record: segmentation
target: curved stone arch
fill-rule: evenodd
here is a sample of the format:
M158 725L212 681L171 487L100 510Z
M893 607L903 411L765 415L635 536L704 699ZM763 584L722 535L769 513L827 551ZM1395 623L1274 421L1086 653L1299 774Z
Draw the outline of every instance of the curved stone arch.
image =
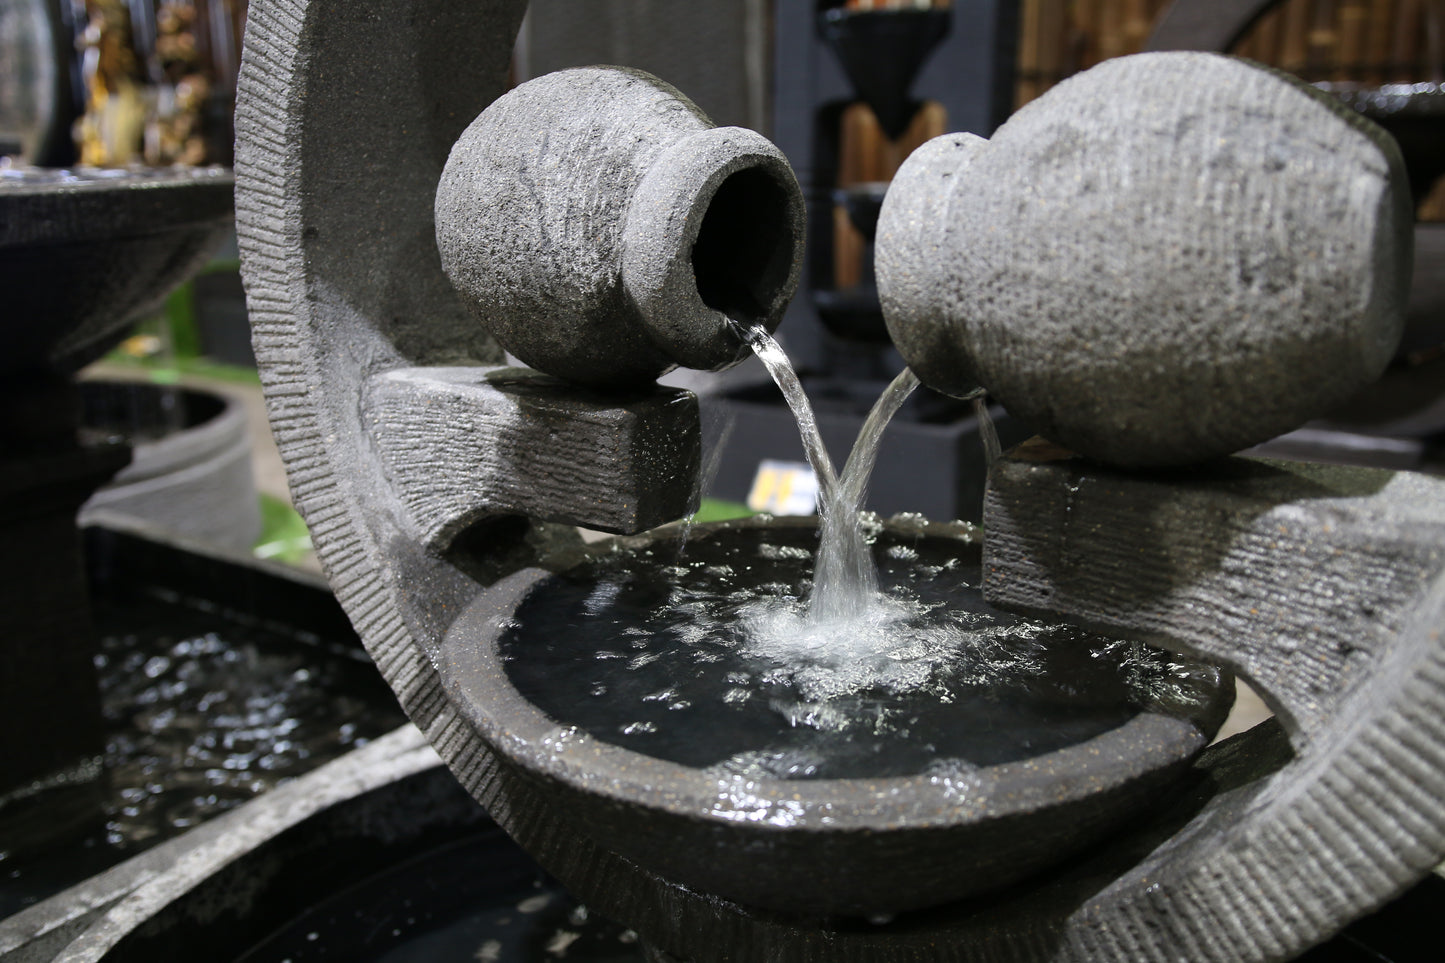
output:
M1430 867L1445 846L1443 821L1412 809L1412 781L1432 787L1445 765L1439 625L1445 617L1445 582L1435 579L1427 596L1413 595L1398 627L1394 671L1407 681L1396 699L1362 702L1354 716L1336 715L1337 745L1291 762L1282 730L1268 725L1202 759L1191 797L1111 852L1000 902L941 908L881 927L804 925L689 892L607 853L570 829L545 796L499 763L446 701L433 661L447 621L477 591L477 581L422 547L421 535L393 494L362 412L365 380L403 367L495 361L495 350L466 316L440 269L431 231L432 192L453 138L502 89L512 40L526 5L520 0L320 3L306 0L252 0L238 107L237 217L256 349L275 433L294 493L338 597L403 705L465 785L522 844L587 901L645 931L661 948L700 960L729 958L743 944L761 958L781 960L1173 960L1185 946L1192 960L1284 960L1386 899ZM1345 886L1322 883L1320 866L1355 866L1362 871ZM495 552L516 548L498 538Z
M272 426L297 506L310 528L319 558L343 606L408 713L439 747L467 741L439 690L426 647L427 618L419 618L420 635L408 626L403 608L418 616L426 607L407 604L407 581L442 599L474 592L476 585L451 566L418 551L403 514L389 501L387 482L361 419L361 391L366 377L411 364L497 361L501 355L471 320L443 274L435 248L431 198L452 141L482 108L504 90L511 45L525 8L524 0L465 3L315 2L282 0L250 6L237 111L237 220L253 336Z
M432 195L452 141L483 107L503 91L511 48L526 0L476 2L351 0L344 4L278 0L250 5L238 99L237 222L254 344L272 426L296 504L306 521L326 576L375 662L408 713L460 780L504 828L580 892L599 891L641 873L564 829L547 811L547 801L505 777L494 758L444 697L435 666L435 649L446 622L478 590L478 581L424 548L425 536L396 498L365 421L365 382L416 365L495 361L501 356L467 316L442 273L433 242ZM526 538L513 534L492 544L504 567L529 561ZM609 907L622 917L631 907Z

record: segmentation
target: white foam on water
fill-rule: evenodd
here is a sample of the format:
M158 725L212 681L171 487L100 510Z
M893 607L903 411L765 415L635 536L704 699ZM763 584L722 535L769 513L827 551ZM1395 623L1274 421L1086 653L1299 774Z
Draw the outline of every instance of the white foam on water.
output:
M1032 642L1040 645L1045 626L1028 620L1002 625L971 611L945 611L908 597L878 593L867 610L856 617L823 621L814 617L803 602L762 598L742 606L739 612L741 651L750 658L775 666L760 680L766 683L788 682L803 703L821 703L870 690L881 690L901 694L933 686L937 697L947 702L954 686L986 684L1039 672L1040 662ZM934 686L944 669L951 684Z

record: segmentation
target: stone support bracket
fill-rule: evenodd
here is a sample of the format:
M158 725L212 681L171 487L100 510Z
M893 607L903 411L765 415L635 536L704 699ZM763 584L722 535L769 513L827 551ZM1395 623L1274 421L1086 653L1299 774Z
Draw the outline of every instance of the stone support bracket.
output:
M663 388L619 398L576 387L527 369L514 367L421 367L392 370L370 378L364 394L363 420L396 494L429 550L441 551L470 524L488 516L519 515L631 535L695 511L699 498L696 481L701 449L697 399L688 391Z
M994 469L986 502L985 592L992 602L1018 610L1064 617L1110 632L1121 632L1224 663L1262 690L1295 741L1328 726L1350 695L1374 673L1401 627L1445 566L1445 483L1424 476L1375 470L1236 458L1185 471L1138 473L1103 468L1039 439L1023 444Z
M1195 945L1190 959L1282 960L1405 888L1445 858L1445 817L1436 803L1445 785L1445 480L1409 473L1232 458L1183 471L1134 473L1105 468L1037 439L1017 448L993 468L985 504L985 596L1001 606L1079 623L1225 663L1258 688L1282 722L1293 758L1274 772L1258 764L1241 803L1239 778L1214 772L1215 791L1185 827L1073 916L1073 924L1110 917L1119 934L1136 933L1145 918L1161 923L1158 941L1127 958L1156 959L1172 938L1162 928L1223 935ZM1267 760L1268 725L1219 748Z

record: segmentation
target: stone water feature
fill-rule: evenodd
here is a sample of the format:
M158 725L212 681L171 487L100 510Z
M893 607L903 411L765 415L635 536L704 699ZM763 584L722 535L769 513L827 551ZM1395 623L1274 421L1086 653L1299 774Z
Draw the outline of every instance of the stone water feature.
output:
M80 380L75 370L115 345L131 322L208 259L232 227L234 177L225 169L118 170L0 169L0 275L5 291L5 354L0 367L0 476L6 497L0 516L0 723L0 959L51 961L114 903L144 904L133 890L160 877L170 884L205 862L195 856L208 834L225 835L224 824L182 841L172 838L402 721L389 689L377 678L324 581L251 559L257 514L242 410L222 396L143 383ZM255 852L255 837L227 836L222 853ZM304 790L304 803L323 805L325 792Z
M950 140L920 158L917 185L945 177L984 227L1020 226L980 245L964 219L912 230L929 209L903 189L879 226L879 264L902 265L889 314L910 328L903 348L926 382L961 391L978 381L1029 412L1041 433L1102 460L1088 462L1042 443L1021 448L995 467L981 552L989 598L1219 660L1261 687L1281 719L1164 771L1175 792L1119 835L1009 889L885 918L876 915L948 898L957 867L939 846L972 852L968 822L1027 814L1065 838L1074 815L1047 806L1130 794L1148 742L1124 734L1086 762L1047 755L977 780L728 781L602 743L552 721L518 695L487 647L571 536L554 521L633 533L689 511L699 456L693 400L645 384L646 375L678 360L715 366L737 356L722 310L751 309L764 322L788 295L801 240L789 218L733 218L764 196L791 208L795 189L776 155L744 133L719 132L651 78L612 72L562 75L547 126L508 125L522 92L466 128L499 94L523 3L414 4L404 19L380 1L336 5L257 0L251 8L239 117L238 216L259 363L294 492L340 599L408 712L465 786L512 836L589 905L637 929L657 959L1261 960L1289 958L1400 891L1445 855L1445 828L1432 805L1445 765L1438 628L1445 613L1439 488L1425 479L1217 461L1206 468L1138 473L1105 464L1188 463L1249 442L1214 430L1248 412L1248 434L1272 432L1307 414L1292 407L1330 358L1328 393L1368 377L1397 326L1408 234L1397 154L1371 129L1271 73L1213 57L1142 59L1115 66L1113 115L1085 121L1092 74L1036 102L987 146ZM539 318L553 338L513 349L537 366L585 350L584 378L630 383L611 395L506 366L472 311L492 325ZM1248 307L1256 324L1233 333L1234 366L1169 372L1169 336L1187 337L1194 310L1220 326ZM1038 334L1059 338L1046 358L1026 357L1006 325L971 344L973 311L1052 306ZM506 175L478 192L511 216L459 218L448 155L454 144ZM1033 243L1037 270L971 305L970 270L990 279L995 254ZM504 266L467 296L447 279L452 232ZM1162 319L1163 345L1141 335L1109 352L1107 323ZM1242 252L1230 303L1209 281L1220 250ZM1089 406L1090 392L1110 372L1131 408ZM748 262L709 259L712 219ZM1104 148L1146 163L1094 168L1087 160L1100 131ZM1043 207L1080 223L1044 234L1025 229ZM1167 400L1181 378L1180 404L1151 406L1126 393L1143 385ZM1136 229L1148 211L1164 210L1170 238ZM916 245L960 247L961 258L919 258ZM703 149L672 153L677 169L648 165L681 141ZM1156 267L1175 241L1183 277ZM560 317L603 326L558 337ZM1293 229L1268 233L1268 211L1286 211ZM1134 443L1140 416L1152 415L1152 445ZM640 100L643 122L616 115ZM1113 312L1084 296L1116 294ZM713 212L731 183L737 201ZM915 883L894 906L892 886ZM1324 309L1331 292L1351 308Z
M80 390L71 375L117 342L127 323L146 311L209 257L231 223L232 174L220 169L145 171L67 171L15 168L0 170L0 290L4 290L4 355L0 359L0 474L5 506L0 511L0 569L8 600L0 617L0 728L5 734L0 772L0 795L74 764L100 749L98 696L91 659L95 649L75 513L87 499L131 460L125 444L82 439ZM48 725L50 739L33 739L29 731L35 718L51 714L55 704L71 708Z

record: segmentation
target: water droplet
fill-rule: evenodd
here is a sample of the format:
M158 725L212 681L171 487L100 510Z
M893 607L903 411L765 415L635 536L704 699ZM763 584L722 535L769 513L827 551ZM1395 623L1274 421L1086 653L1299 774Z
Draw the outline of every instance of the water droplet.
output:
M545 909L551 900L550 894L541 894L529 897L516 904L516 909L520 912L526 914L535 914Z

